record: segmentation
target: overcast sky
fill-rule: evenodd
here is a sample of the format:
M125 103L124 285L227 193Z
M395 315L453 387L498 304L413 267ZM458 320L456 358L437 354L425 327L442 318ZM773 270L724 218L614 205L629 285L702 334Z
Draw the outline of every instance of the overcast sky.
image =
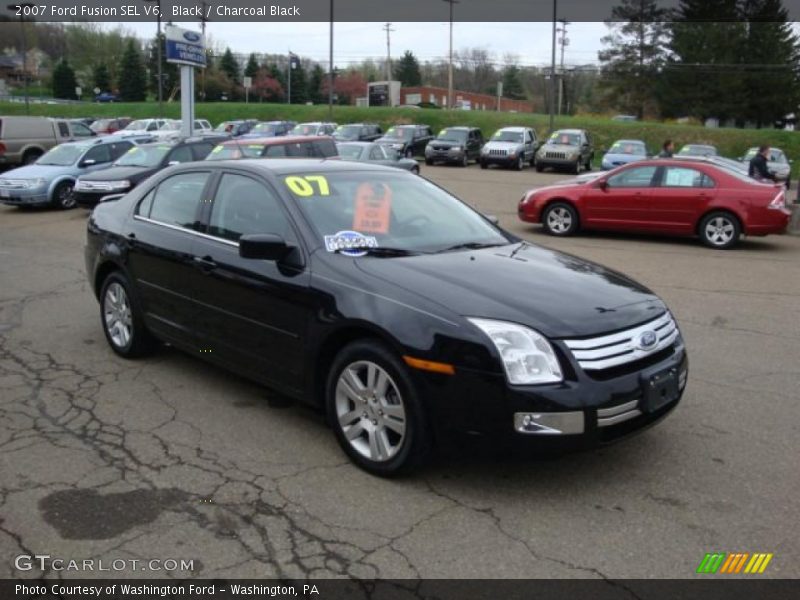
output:
M322 62L328 59L329 23L295 23L290 25L261 22L257 23L237 23L209 22L206 29L216 47L229 46L236 53L285 53L289 48L297 54ZM522 65L547 65L551 59L551 23L454 23L454 50L469 47L483 47L494 53L496 61L502 61L505 53L517 54ZM369 57L386 57L386 36L381 23L335 23L334 34L334 55L336 66L341 68ZM418 23L400 22L392 24L391 43L392 58L397 58L406 50L411 50L421 61L445 59L448 53L448 23ZM600 39L607 33L605 23L580 22L567 25L569 44L565 50L565 65L581 65L597 62L597 52L601 47ZM155 25L150 23L126 23L125 27L140 37L149 37L155 34ZM175 23L184 28L199 29L198 23Z

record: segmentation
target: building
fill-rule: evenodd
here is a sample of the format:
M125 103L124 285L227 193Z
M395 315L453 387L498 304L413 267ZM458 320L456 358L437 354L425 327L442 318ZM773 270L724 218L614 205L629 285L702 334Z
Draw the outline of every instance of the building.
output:
M405 87L400 90L400 105L431 104L442 107L447 107L448 88L429 86L421 86L419 87ZM494 111L498 110L498 98L493 95L453 90L454 107L472 110L485 110ZM529 101L500 98L499 111L510 112L530 113L534 112L534 104Z

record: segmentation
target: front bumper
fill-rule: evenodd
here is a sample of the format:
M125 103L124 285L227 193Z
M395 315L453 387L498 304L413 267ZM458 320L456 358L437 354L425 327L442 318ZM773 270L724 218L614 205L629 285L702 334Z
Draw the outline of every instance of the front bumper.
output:
M448 163L461 162L464 157L464 151L453 151L447 150L445 151L426 151L425 156L426 160L434 162L441 162Z
M27 206L44 205L50 203L50 199L46 188L41 189L0 188L0 203L13 206Z
M86 208L91 208L97 205L103 197L114 194L124 193L128 190L118 191L119 192L111 191L101 191L95 192L89 191L73 192L73 196L76 202L76 205Z
M541 157L537 157L537 165L559 169L573 169L576 165L580 163L580 157L568 159L558 159Z
M505 166L513 166L518 162L519 155L515 153L514 155L506 154L505 155L499 154L481 154L480 161L485 164L490 165L495 164Z
M504 375L457 368L454 376L439 375L417 372L413 374L426 404L434 416L435 431L442 437L464 434L487 438L517 447L529 447L542 450L564 450L588 448L612 442L643 430L660 420L677 406L684 392L688 375L688 360L682 340L679 336L675 343L666 350L613 372L613 377L590 376L566 356L567 351L559 345L557 350L564 364L570 364L562 383L533 386L512 386L507 383ZM653 402L653 393L646 390L656 377L667 372L680 380L677 394L660 403Z

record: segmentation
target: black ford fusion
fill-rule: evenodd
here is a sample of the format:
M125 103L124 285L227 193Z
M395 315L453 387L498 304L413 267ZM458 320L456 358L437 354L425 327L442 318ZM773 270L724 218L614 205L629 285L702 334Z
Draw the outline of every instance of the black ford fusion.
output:
M325 410L343 450L362 468L387 476L420 464L436 441L455 431L556 447L587 446L616 440L653 424L677 406L686 384L688 364L679 327L662 301L646 288L602 266L521 241L429 181L392 168L341 161L249 160L193 163L167 168L118 200L102 202L89 218L86 258L89 279L101 305L101 324L112 350L124 357L138 357L162 340Z

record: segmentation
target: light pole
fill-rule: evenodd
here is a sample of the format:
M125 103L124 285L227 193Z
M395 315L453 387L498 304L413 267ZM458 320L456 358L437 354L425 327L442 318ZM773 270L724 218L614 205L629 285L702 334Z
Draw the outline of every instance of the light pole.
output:
M549 128L551 133L554 129L555 94L556 62L556 33L557 11L557 0L553 0L553 11L552 34L552 45L550 83L550 87L549 94L550 98L549 105Z
M564 66L564 57L565 47L569 42L566 36L567 34L567 25L570 23L565 19L560 19L561 27L556 29L561 35L559 42L561 47L560 52L560 71L558 95L558 115L560 116L562 112L562 101L564 93L564 78L565 73Z
M449 51L448 74L448 104L447 108L450 109L453 107L453 10L454 4L458 4L460 0L442 0L449 4Z
M329 122L333 122L333 114L334 62L333 56L334 52L334 0L330 0L330 20L329 43L329 71L328 78L329 82L328 105L328 118Z
M26 35L24 23L24 9L26 8L30 9L37 5L29 2L24 3L8 5L7 8L10 11L19 11L20 15L21 40L22 50L22 66L24 94L26 114L29 114L29 94L28 85L27 62L27 48Z
M162 49L161 26L161 0L142 0L145 2L156 4L157 8L157 81L157 92L159 109L158 114L159 118L163 118L163 94L162 90L163 84L162 61Z
M387 38L387 51L386 74L386 79L388 83L392 78L391 59L390 33L395 30L391 28L391 23L387 22L382 29L386 32Z

